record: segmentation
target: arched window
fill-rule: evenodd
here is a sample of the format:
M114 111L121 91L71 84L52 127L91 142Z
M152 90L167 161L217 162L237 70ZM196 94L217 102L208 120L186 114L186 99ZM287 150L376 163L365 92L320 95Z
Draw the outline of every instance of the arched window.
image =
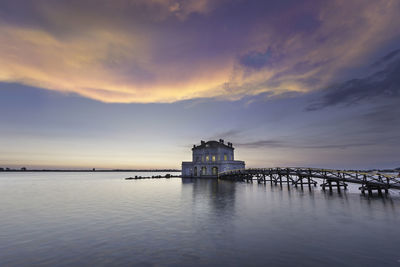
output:
M210 159L210 156L208 155L206 155L206 161L207 163Z
M212 175L216 176L217 174L218 176L218 167L212 167Z
M206 167L202 167L202 169L200 170L202 170L201 174L203 175L207 175L207 168Z
M224 154L224 161L227 161L228 159L227 154Z
M214 155L212 155L212 162L215 162L216 160L216 156Z

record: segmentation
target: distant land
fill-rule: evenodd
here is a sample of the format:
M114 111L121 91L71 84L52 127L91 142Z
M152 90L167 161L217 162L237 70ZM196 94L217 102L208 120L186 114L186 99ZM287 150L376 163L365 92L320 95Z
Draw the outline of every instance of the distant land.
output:
M181 170L179 169L94 169L96 168L88 169L29 169L25 167L19 168L21 169L11 168L4 168L0 167L0 172L181 172Z
M181 169L98 169L94 168L90 169L29 169L25 167L17 168L0 167L0 172L181 172ZM390 169L374 169L364 170L348 169L342 171L352 171L375 172L400 172L400 167L396 168Z

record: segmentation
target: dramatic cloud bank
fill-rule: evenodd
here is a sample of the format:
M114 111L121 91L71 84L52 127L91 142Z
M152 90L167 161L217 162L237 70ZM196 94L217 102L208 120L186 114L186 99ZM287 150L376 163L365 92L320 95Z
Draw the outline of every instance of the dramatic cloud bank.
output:
M210 97L233 100L257 94L278 95L290 92L307 92L327 87L339 80L349 79L349 71L370 63L372 56L385 54L389 51L378 52L400 34L400 2L396 0L312 1L245 1L178 0L51 1L35 0L28 1L4 0L0 4L0 81L17 83L69 93L74 93L105 102L143 103L158 102L171 102L193 98ZM324 101L329 105L345 97L341 86L338 92L332 94ZM373 93L369 88L365 95Z
M400 50L394 50L375 63L372 67L373 72L365 77L352 79L342 83L331 86L322 91L324 94L321 99L310 105L307 109L311 111L321 109L326 107L340 104L351 105L357 104L362 101L373 99L379 97L385 97L393 99L400 97Z

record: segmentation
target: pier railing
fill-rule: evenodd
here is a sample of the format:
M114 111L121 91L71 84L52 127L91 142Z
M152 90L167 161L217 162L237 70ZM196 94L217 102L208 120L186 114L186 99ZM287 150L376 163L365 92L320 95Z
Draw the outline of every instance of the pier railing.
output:
M255 180L260 183L268 182L281 185L285 183L294 185L295 187L300 186L302 187L306 185L310 187L319 184L313 179L317 178L323 180L321 186L324 191L328 187L330 191L334 186L340 191L341 187L347 189L348 183L353 183L361 185L360 189L363 194L366 191L371 194L373 190L377 190L380 195L384 190L386 194L391 189L396 189L400 190L400 178L395 176L377 172L349 171L326 169L299 167L275 167L273 168L256 168L232 170L219 173L218 178L226 180L251 182Z

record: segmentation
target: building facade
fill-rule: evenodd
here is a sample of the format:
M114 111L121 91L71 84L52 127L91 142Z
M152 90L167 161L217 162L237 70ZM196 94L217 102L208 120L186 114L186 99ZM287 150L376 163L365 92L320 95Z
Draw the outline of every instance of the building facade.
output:
M195 177L212 178L218 178L218 173L230 170L239 169L245 169L245 161L240 161L234 160L234 149L232 143L228 142L226 145L221 138L219 141L207 141L209 142L201 141L201 145L194 145L192 149L192 162L182 162L182 177L190 177L197 178Z

